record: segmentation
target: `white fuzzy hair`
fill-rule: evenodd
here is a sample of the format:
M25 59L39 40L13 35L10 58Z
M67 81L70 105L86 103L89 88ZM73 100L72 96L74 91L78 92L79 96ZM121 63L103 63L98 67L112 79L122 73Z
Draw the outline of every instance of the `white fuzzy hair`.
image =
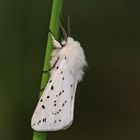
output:
M78 81L81 81L83 77L84 71L84 67L88 66L86 61L84 52L79 42L74 40L73 38L69 37L67 39L67 42L63 41L62 40L61 44L65 45L60 48L60 44L55 40L53 40L53 45L55 49L53 50L52 54L52 58L50 63L52 68L53 66L56 62L59 57L60 59L65 57L67 60L67 64L68 62L69 67L73 74L75 79ZM54 69L52 69L51 74L53 70Z

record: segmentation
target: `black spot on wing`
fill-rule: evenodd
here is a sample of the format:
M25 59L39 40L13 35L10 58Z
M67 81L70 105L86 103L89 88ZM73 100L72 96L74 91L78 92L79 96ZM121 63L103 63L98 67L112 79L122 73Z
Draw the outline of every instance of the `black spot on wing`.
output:
M61 74L63 74L63 71L61 71Z
M44 119L41 121L46 122L46 118L42 118Z
M41 120L39 120L37 124L39 125L41 122Z
M71 86L72 87L73 87L72 83Z
M42 99L39 101L42 102L44 100Z
M73 98L73 96L71 96L71 101Z
M63 108L64 106L67 102L67 100L65 100L65 101L62 105Z
M48 82L51 83L53 81L51 80Z
M51 89L52 91L54 88L52 84Z
M57 97L61 95L62 93L63 91L64 93L64 90L57 95L55 96Z
M42 105L42 108L45 109L45 107L46 106Z
M61 109L58 110L58 111L54 113L53 111L52 114L55 115L56 115L60 113L61 111Z
M64 80L64 77L61 79Z
M58 67L57 65L56 69L60 68Z
M47 98L50 98L50 96L47 96Z

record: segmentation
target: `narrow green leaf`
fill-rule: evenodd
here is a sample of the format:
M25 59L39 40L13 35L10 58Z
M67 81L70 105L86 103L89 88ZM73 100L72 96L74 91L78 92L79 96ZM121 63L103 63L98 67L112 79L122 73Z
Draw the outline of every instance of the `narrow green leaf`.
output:
M59 35L59 16L61 13L62 12L63 0L53 0L52 7L51 17L50 22L50 27L49 27L50 29L57 39L58 39ZM48 71L50 68L50 63L49 63L51 58L52 46L52 40L50 35L48 32L48 36L47 47L45 55L44 64L43 71ZM45 132L34 132L33 135L33 140L46 140L47 138L47 133ZM42 74L41 89L45 88L46 85L48 81L50 76L49 73L44 73ZM39 96L41 96L42 92L43 91L40 91Z

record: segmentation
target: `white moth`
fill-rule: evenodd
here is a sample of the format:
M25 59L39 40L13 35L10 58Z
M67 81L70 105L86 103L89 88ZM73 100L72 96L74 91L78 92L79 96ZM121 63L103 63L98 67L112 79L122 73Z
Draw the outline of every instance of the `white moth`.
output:
M34 130L39 131L55 131L65 129L69 127L72 123L74 114L74 105L75 95L77 84L80 80L81 82L84 72L84 68L87 64L86 62L84 53L82 48L81 47L79 42L70 37L67 37L67 35L62 25L61 23L60 26L63 37L63 41L59 43L54 37L51 33L54 49L52 53L52 59L50 63L52 68L50 72L51 72L51 76L45 89L39 101L32 117L31 124L31 126Z

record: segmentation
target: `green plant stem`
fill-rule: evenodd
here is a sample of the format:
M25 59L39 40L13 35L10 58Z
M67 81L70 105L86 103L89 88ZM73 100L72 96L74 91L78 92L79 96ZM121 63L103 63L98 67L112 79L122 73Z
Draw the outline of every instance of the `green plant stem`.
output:
M57 39L59 38L59 16L61 13L62 12L63 0L53 0L52 7L51 17L50 22L50 27L49 27L50 29ZM49 63L51 58L52 46L52 39L50 34L48 32L47 48L46 50L44 64L43 71L48 71L50 68L50 63ZM33 136L33 140L46 140L47 138L47 133L45 132L38 132L34 131ZM43 73L42 76L41 85L41 89L44 89L50 77L49 73ZM41 96L42 92L43 91L40 91L39 96Z

